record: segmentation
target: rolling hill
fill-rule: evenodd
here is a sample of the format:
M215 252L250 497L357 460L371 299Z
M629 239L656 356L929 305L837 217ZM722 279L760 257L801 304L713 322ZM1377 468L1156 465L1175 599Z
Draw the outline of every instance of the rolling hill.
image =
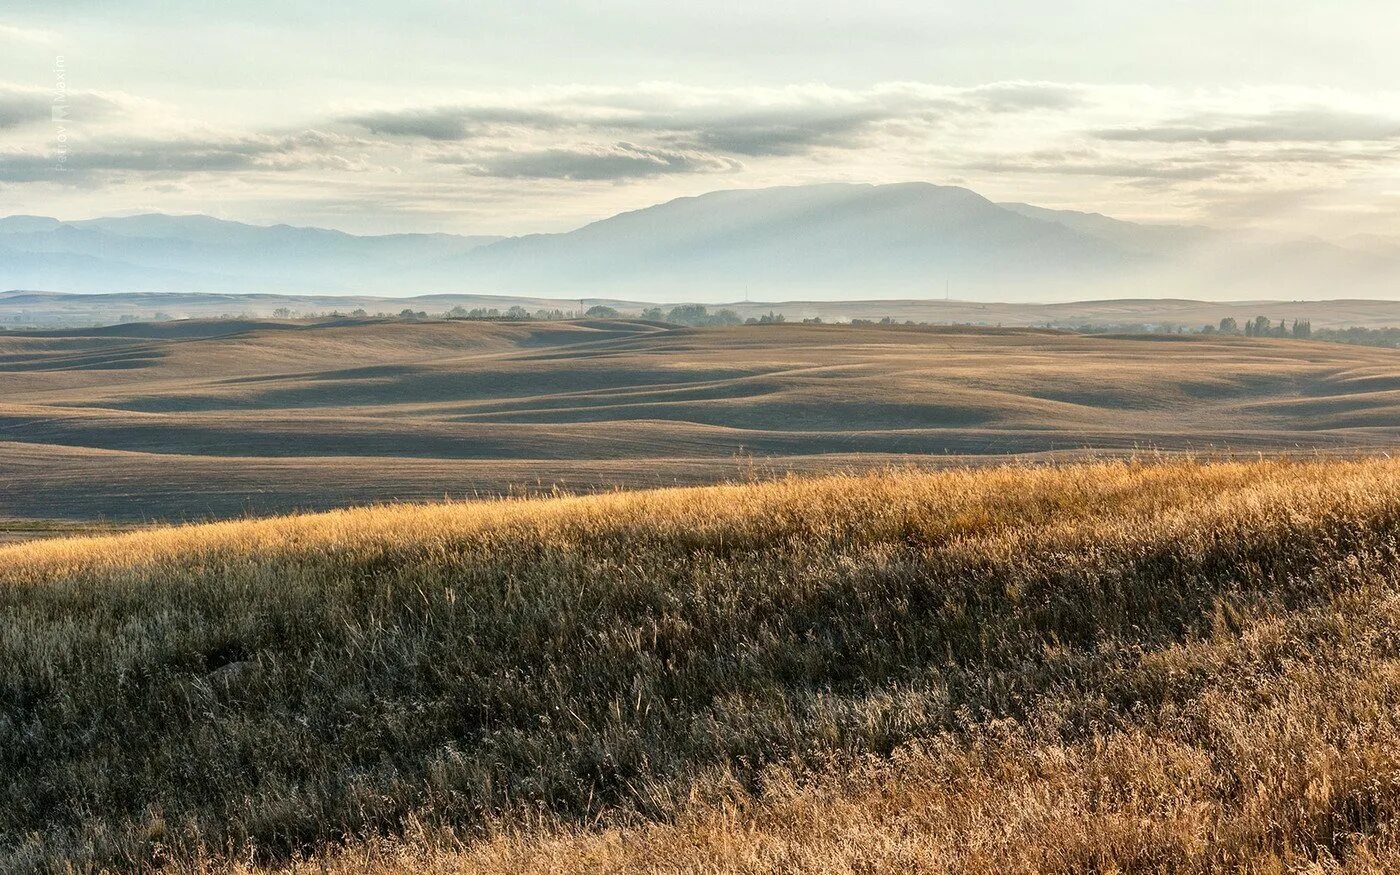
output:
M767 472L860 468L1143 450L1226 452L1301 450L1355 452L1400 444L1400 352L1324 343L1227 337L1079 335L1032 329L781 324L695 330L633 320L494 322L339 319L322 321L196 320L0 335L0 481L0 517L140 522L315 509L390 499L425 499L563 486L580 490L706 482Z

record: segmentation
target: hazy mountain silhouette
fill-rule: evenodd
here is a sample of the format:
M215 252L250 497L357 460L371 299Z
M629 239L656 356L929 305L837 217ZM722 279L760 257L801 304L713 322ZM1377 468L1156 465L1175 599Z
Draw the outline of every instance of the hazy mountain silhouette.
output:
M566 233L505 238L426 234L363 236L316 228L254 226L199 216L150 215L69 222L27 215L0 219L0 287L85 291L313 292L395 294L452 293L631 297L646 300L773 298L938 297L1021 300L1165 295L1210 298L1269 297L1391 297L1400 291L1400 260L1390 253L1345 248L1322 242L1189 226L1137 224L1089 213L992 202L965 188L908 182L890 185L835 184L712 192L614 216Z
M421 263L438 261L502 239L441 234L410 234L361 236L333 230L282 225L264 227L199 216L146 215L65 222L42 217L18 216L0 219L0 288L34 288L87 292L124 291L313 291L392 290L406 271Z
M1002 208L966 189L922 184L882 185L827 185L716 192L618 215L568 233L513 238L455 258L463 273L511 289L611 288L630 294L661 288L686 297L709 293L724 300L739 298L747 286L759 296L816 289L857 295L942 293L948 280L957 284L961 293L999 278L1024 284L1046 276L1103 277L1132 266L1135 254L1059 223L1030 218Z

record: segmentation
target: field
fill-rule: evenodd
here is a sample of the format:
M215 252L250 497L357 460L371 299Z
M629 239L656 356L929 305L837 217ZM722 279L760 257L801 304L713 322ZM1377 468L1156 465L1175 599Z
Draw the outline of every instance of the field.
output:
M22 544L0 550L0 870L11 872L151 867L348 872L911 872L1394 871L1400 849L1400 461L1166 462L888 472L686 489L374 508Z
M1400 352L1301 341L1161 336L1085 336L1031 329L872 327L794 324L691 330L637 321L522 322L194 320L0 336L0 521L16 538L38 520L126 525L282 513L392 500L428 500L565 488L577 491L698 484L772 473L870 469L911 462L924 466L1146 450L1251 453L1284 450L1347 452L1392 447L1400 436Z

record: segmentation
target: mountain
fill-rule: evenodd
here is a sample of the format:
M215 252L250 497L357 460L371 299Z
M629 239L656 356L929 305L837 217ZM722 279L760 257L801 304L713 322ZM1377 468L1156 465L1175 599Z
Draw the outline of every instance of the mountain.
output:
M1322 241L1190 226L1137 224L1095 214L992 201L962 187L906 183L893 185L831 184L712 192L617 215L568 232L508 238L425 234L362 236L318 228L249 225L201 216L148 215L69 222L26 215L0 219L0 287L89 292L156 291L404 296L426 293L529 296L573 300L583 297L624 297L642 300L837 299L890 297L1036 301L1108 297L1279 298L1394 297L1400 294L1400 252L1374 246L1345 248Z
M465 253L436 268L461 282L509 293L600 294L663 299L736 300L746 295L759 298L957 297L976 300L1058 300L1103 297L1185 296L1206 298L1395 297L1400 291L1400 258L1342 248L1325 242L1190 226L1133 224L1097 214L992 202L965 188L921 183L885 185L839 184L718 192L673 201L600 221L568 233L513 238ZM432 288L433 277L417 274L417 285Z
M924 184L874 185L825 185L714 192L615 216L568 233L514 238L454 258L462 274L506 290L610 288L626 295L663 290L671 297L739 298L747 288L762 294L821 291L845 294L942 294L949 281L962 293L994 291L998 282L1030 283L1108 277L1134 265L1137 254L1062 224L1020 215L965 189Z
M59 220L53 218L23 215L16 215L7 217L0 217L0 234L11 233L21 233L54 230L62 224Z
M1396 296L1400 291L1400 251L1353 245L1343 247L1315 238L1295 238L1254 231L1229 231L1196 226L1135 224L1088 212L1051 210L1026 204L1008 203L1000 206L1030 217L1056 222L1143 256L1148 268L1129 278L1134 293L1179 294L1183 291L1217 298L1210 292L1292 298Z
M41 217L18 216L0 219L0 288L39 288L81 292L152 291L240 292L244 291L339 292L393 288L405 270L461 254L503 238L438 234L354 235L335 230L286 226L257 226L207 217L150 214L67 222Z
M1159 257L1207 242L1218 232L1199 226L1139 224L1116 219L1097 213L1066 210L1055 210L1023 203L999 203L999 207L1032 219L1053 222L1105 241L1139 255Z
M211 273L193 273L181 270L127 262L118 254L107 257L62 248L60 239L50 240L41 245L30 239L12 240L15 235L0 233L0 288L33 289L53 289L113 292L129 289L170 289L236 286L240 281L234 277L221 278Z

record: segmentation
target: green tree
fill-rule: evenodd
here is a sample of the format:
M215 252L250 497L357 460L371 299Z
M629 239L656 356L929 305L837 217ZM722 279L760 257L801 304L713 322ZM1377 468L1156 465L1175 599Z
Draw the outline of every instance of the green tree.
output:
M695 326L706 324L709 319L709 312L705 306L697 304L685 304L674 307L667 315L665 321L683 325Z

